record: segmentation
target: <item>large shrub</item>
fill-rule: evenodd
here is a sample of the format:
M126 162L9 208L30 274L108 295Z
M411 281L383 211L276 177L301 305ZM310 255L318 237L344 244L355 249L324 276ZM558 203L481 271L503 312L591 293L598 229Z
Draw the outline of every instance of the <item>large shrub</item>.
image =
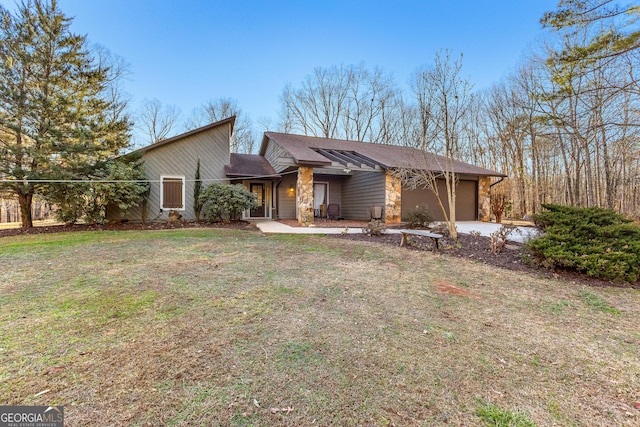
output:
M205 219L210 222L223 222L227 223L234 219L239 219L244 210L252 209L257 207L257 203L253 194L246 189L243 185L239 184L232 185L219 183L213 183L206 187L199 196L202 206Z
M405 220L409 228L428 228L430 224L435 220L429 208L426 204L422 204L417 206L416 205L416 209L408 212L405 216Z
M534 222L546 234L529 242L528 246L536 260L547 267L574 270L591 276L609 280L622 280L634 283L640 278L640 228L623 216L611 210L600 208L583 208L553 205L542 205L547 211L534 215Z
M47 187L47 200L56 207L55 215L57 220L70 224L77 223L81 218L85 223L94 224L103 224L107 217L107 207L112 206L117 207L123 215L129 209L142 203L149 188L145 180L144 164L139 161L140 155L117 158L96 166L84 180L53 183Z

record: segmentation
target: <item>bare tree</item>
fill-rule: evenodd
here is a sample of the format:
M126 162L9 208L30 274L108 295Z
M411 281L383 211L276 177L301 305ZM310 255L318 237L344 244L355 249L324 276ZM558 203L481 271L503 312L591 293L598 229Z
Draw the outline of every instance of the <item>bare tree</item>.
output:
M291 85L286 86L281 96L280 128L287 132L300 132L304 134L329 138L343 138L352 140L388 143L395 142L391 130L399 104L398 92L392 77L379 68L368 70L362 64L356 65L324 68L318 67L302 82L301 87L296 89Z
M399 169L395 174L401 178L404 185L410 188L426 188L431 190L435 195L452 237L457 239L456 220L456 189L458 178L455 168L455 159L459 155L461 142L468 138L469 129L466 125L472 104L471 85L469 81L461 77L462 55L456 60L452 60L449 51L441 51L436 54L433 66L424 66L414 74L412 87L417 103L420 117L421 157L420 161L425 167L415 170ZM441 194L439 183L445 182L445 194ZM434 151L442 155L435 155L430 152Z
M392 76L387 75L379 68L375 68L371 71L367 70L362 64L356 67L351 67L346 106L342 120L342 126L345 138L351 140L377 142L389 142L381 139L384 135L382 131L386 124L385 119L391 108L395 106L394 99L397 96Z
M296 90L290 85L286 86L281 99L282 105L281 114L281 120L286 123L282 127L300 132L306 135L321 136L327 138L337 138L343 136L339 130L340 120L344 115L346 108L347 98L352 77L349 68L344 66L334 67L327 68L318 67L313 70L312 74L308 75L302 83L301 88Z
M236 100L229 98L218 98L209 101L200 107L194 110L190 119L186 125L190 129L198 127L234 116L236 117L233 134L230 141L231 147L231 151L235 153L251 153L254 151L256 138L253 131L253 125L251 119L242 110L238 105Z
M142 104L137 126L144 134L147 139L147 143L152 144L167 138L176 127L179 121L181 113L177 107L173 106L163 106L161 102L156 98L151 100L144 100Z
M525 105L528 95L519 91L517 86L510 84L506 80L493 87L485 98L485 114L492 133L498 145L502 163L505 170L512 171L514 183L510 186L514 190L517 202L516 213L522 215L529 213L528 184L531 171L530 159L532 151L531 144L535 137L531 132L531 116Z

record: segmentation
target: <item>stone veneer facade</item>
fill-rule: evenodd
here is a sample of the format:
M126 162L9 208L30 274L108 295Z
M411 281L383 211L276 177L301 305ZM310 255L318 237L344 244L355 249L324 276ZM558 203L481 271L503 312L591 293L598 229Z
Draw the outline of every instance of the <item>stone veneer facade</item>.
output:
M296 198L297 212L297 220L300 225L308 225L314 223L313 192L313 168L301 166L298 169Z
M478 183L478 220L484 222L490 222L490 192L491 178L486 176L480 176Z
M385 223L392 224L401 222L401 182L399 178L396 178L386 172L385 181Z

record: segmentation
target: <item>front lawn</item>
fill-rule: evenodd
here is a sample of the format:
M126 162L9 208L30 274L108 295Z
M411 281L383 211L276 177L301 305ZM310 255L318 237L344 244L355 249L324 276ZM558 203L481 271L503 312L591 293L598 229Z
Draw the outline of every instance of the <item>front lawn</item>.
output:
M593 288L500 269L461 259L386 245L307 235L264 236L257 232L217 229L186 229L163 231L85 232L6 237L0 240L0 403L11 405L64 405L67 425L229 425L233 426L330 425L497 425L500 421L520 425L632 426L640 424L640 411L633 406L640 400L640 289Z

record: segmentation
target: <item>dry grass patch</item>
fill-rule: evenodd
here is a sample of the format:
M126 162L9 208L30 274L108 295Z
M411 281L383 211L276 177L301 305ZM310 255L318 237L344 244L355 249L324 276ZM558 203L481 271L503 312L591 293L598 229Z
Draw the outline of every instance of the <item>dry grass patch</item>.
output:
M640 398L640 336L636 328L640 312L640 292L632 289L588 289L446 257L373 244L313 236L264 236L253 232L207 229L153 232L83 233L4 238L0 243L0 260L5 268L0 275L0 401L10 404L64 404L69 425L142 425L485 425L491 417L523 420L534 425L638 425L640 412L632 407Z

